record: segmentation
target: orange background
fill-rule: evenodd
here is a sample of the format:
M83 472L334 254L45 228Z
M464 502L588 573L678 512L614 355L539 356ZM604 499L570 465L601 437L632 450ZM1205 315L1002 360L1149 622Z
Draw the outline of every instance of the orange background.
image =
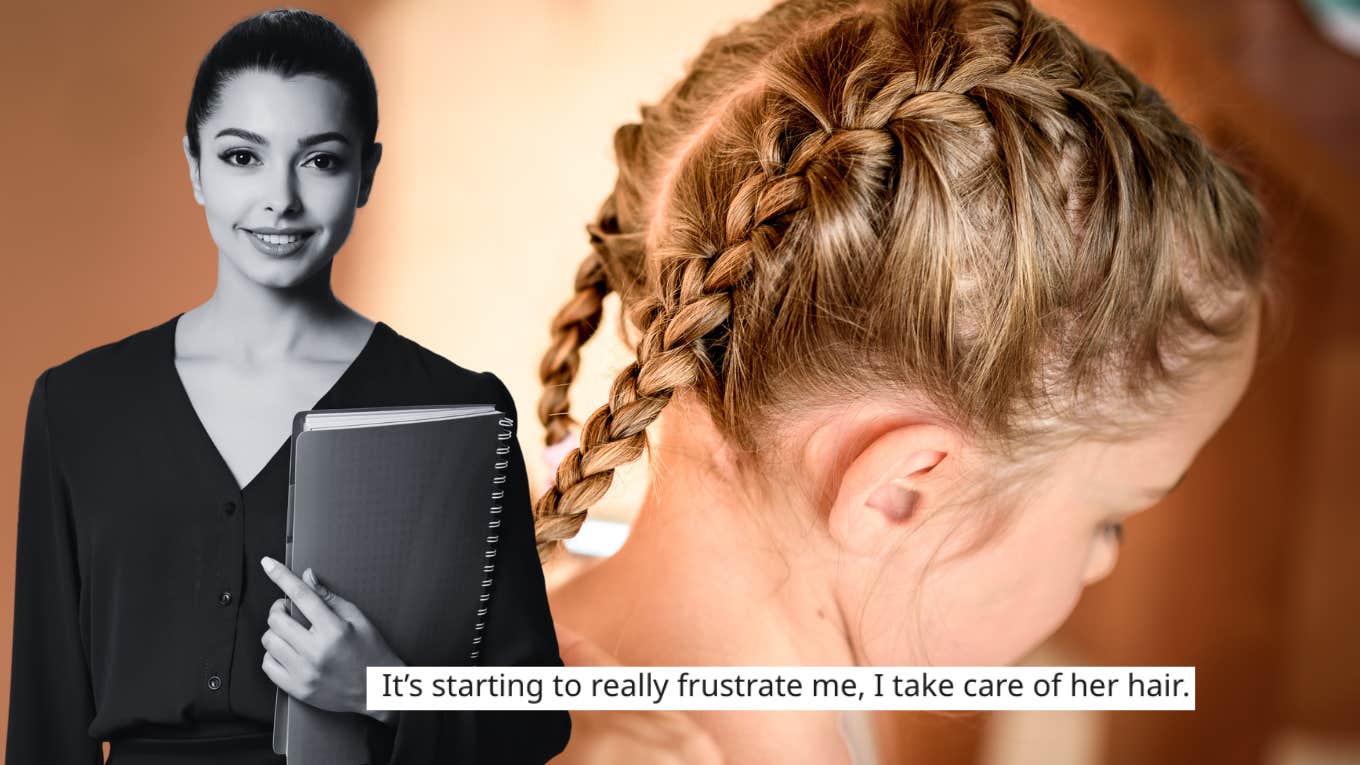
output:
M1360 508L1352 478L1360 436L1360 312L1353 301L1360 284L1360 150L1349 144L1360 116L1360 64L1321 42L1293 7L1283 2L1055 0L1039 4L1121 58L1260 179L1275 222L1273 249L1286 267L1293 325L1261 367L1248 397L1167 506L1134 522L1119 571L1088 594L1069 624L1036 655L1044 660L1082 664L1192 664L1199 667L1198 712L939 716L879 714L882 747L894 763L1318 763L1360 761L1360 611L1356 593ZM765 7L759 0L518 0L500 3L330 1L310 4L349 30L368 54L379 84L384 157L373 195L335 267L336 291L347 303L469 368L494 370L510 387L524 416L521 433L533 481L539 482L536 367L551 314L566 297L586 241L582 228L612 183L611 132L675 79L708 35ZM77 353L163 321L209 297L216 261L200 208L192 202L179 143L189 91L199 59L230 23L267 5L248 2L111 4L81 1L11 4L0 37L0 84L7 99L0 128L8 156L0 213L5 239L0 297L6 363L0 380L0 680L8 689L17 481L26 399L39 372ZM604 400L611 375L629 356L615 339L613 302L604 327L587 350L576 412ZM635 465L595 516L627 519L646 471Z

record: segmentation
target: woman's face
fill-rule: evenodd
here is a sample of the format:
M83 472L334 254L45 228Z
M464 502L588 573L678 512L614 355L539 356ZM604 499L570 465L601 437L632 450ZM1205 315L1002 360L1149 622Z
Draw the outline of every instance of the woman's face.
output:
M362 159L362 138L348 108L348 96L341 86L321 76L306 74L285 78L272 72L245 70L225 83L218 103L199 128L201 155L196 161L185 147L196 197L205 210L208 226L224 263L260 285L286 289L303 283L327 266L350 233L357 207L364 205L379 154L376 149L367 164Z
M1057 454L1050 471L1022 500L1007 524L974 552L965 552L978 525L971 525L975 507L964 516L928 518L898 545L865 592L858 638L867 664L1004 665L1020 659L1065 622L1085 587L1109 575L1117 560L1120 544L1111 526L1155 504L1180 481L1201 448L1220 427L1245 393L1255 359L1257 319L1254 314L1247 330L1230 350L1231 356L1201 374L1172 417L1144 437L1116 443L1081 442Z

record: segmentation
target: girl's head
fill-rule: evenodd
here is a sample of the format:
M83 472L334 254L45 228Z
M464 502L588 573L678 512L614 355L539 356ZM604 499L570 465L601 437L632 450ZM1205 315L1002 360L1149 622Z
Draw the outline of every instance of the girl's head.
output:
M361 50L345 32L324 17L302 10L273 10L238 22L219 39L200 64L190 101L183 143L196 199L204 206L211 233L224 259L251 280L272 287L293 287L325 269L350 232L356 209L366 203L382 148L375 140L378 117L375 81Z
M573 534L620 466L642 454L648 426L666 412L667 438L711 429L722 445L705 480L728 480L735 491L797 499L765 503L764 527L799 529L784 551L835 550L837 576L829 585L852 629L851 642L863 663L1011 662L1062 622L1081 590L1113 565L1121 519L1155 502L1177 479L1242 396L1254 359L1258 306L1266 286L1258 206L1242 181L1146 84L1023 0L792 0L708 43L682 82L615 135L619 180L590 230L593 251L577 272L575 294L554 320L539 411L553 443L566 435L567 391L608 292L619 293L637 356L616 378L609 401L591 415L535 511L542 552Z

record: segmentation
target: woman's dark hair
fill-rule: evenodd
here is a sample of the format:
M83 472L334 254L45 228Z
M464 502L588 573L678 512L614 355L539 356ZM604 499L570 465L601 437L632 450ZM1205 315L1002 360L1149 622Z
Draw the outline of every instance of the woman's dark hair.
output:
M186 120L186 131L192 156L200 155L199 128L216 107L224 85L241 71L256 70L272 72L286 78L302 74L313 74L325 77L339 84L349 94L350 108L361 130L364 156L368 157L374 144L378 120L376 83L365 57L355 41L335 23L316 13L297 9L278 9L263 12L238 22L221 37L203 59L197 72Z

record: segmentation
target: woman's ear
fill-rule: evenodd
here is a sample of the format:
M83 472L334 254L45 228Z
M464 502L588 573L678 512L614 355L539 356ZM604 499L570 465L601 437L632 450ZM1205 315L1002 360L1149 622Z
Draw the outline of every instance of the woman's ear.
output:
M199 159L194 157L190 147L189 139L187 135L182 137L182 146L188 166L191 184L195 200L200 206L204 205L204 200L201 183L200 164Z
M876 436L851 460L841 476L828 519L829 533L840 547L857 556L878 557L894 544L904 529L917 526L923 518L945 503L952 480L946 480L960 460L961 439L954 431L932 424L918 423L893 428Z
M362 207L366 205L372 188L376 171L382 155L382 144L374 142L370 153L363 160L361 183L356 207Z

